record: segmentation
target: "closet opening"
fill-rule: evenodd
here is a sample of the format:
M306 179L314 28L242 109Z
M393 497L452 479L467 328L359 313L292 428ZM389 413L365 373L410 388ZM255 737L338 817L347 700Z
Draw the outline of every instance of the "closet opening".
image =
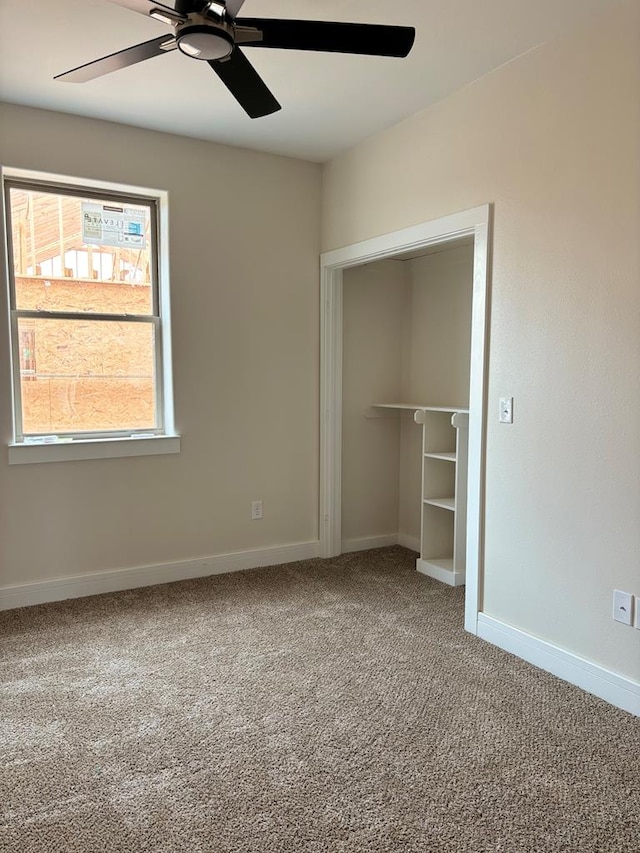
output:
M484 490L484 454L490 207L481 207L322 255L321 500L320 537L323 556L399 543L417 552L416 570L452 586L465 585L465 629L477 634L477 615L481 608L481 560Z

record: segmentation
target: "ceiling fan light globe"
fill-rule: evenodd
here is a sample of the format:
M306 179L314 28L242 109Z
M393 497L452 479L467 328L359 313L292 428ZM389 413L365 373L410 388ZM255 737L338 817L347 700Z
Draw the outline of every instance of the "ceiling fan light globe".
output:
M224 30L201 25L183 27L176 38L178 48L186 55L192 58L209 61L223 59L230 55L234 46L233 38Z

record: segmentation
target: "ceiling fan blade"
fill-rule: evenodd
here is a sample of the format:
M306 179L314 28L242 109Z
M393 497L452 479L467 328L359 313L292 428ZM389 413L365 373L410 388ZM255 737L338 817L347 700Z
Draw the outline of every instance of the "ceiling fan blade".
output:
M149 17L151 11L166 12L168 16L172 16L185 20L188 15L193 12L206 15L209 4L208 0L162 0L162 2L155 2L155 0L107 0L107 1L139 13ZM219 4L225 4L228 16L233 20L246 0L223 0L219 0Z
M73 82L82 83L110 73L173 50L178 46L172 35L165 35L128 48L101 58L56 76L54 79L66 82Z
M155 2L155 0L107 0L107 2L129 9L149 17L150 12L155 9L161 12L165 12L184 18L186 14L175 7L180 5L180 0L162 0L162 2Z
M236 17L240 9L244 4L245 0L226 0L226 6L227 14L233 19Z
M208 63L219 77L231 93L251 118L257 118L271 114L281 109L280 105L244 54L236 47L228 59L208 61Z
M415 29L411 27L397 26L276 19L242 18L235 21L236 26L259 29L263 34L262 40L257 41L243 40L243 46L319 51L399 57L406 57L413 45L415 37Z

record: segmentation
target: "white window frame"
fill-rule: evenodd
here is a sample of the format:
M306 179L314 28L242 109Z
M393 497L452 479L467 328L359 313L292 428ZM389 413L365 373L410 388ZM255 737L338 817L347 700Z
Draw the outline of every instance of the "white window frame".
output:
M51 174L7 167L1 167L3 209L0 215L6 254L8 317L11 352L13 438L8 447L8 464L15 464L167 454L180 452L180 438L175 429L174 420L170 320L168 237L168 192L161 190ZM22 428L18 316L49 317L54 315L16 309L14 273L8 207L9 188L13 185L38 190L128 201L150 206L155 240L153 314L138 321L153 324L155 329L156 399L157 426L150 430L120 430L62 435L58 438L23 439ZM110 315L62 312L61 319L115 319ZM137 322L139 318L127 317L127 321Z

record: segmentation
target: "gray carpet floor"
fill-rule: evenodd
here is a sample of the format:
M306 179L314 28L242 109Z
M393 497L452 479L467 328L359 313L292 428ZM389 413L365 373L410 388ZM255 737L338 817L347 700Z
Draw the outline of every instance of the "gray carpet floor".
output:
M15 853L259 853L392 853L495 853L637 853L640 849L640 721L463 632L463 593L416 574L412 552L393 548L21 609L1 614L0 851Z

